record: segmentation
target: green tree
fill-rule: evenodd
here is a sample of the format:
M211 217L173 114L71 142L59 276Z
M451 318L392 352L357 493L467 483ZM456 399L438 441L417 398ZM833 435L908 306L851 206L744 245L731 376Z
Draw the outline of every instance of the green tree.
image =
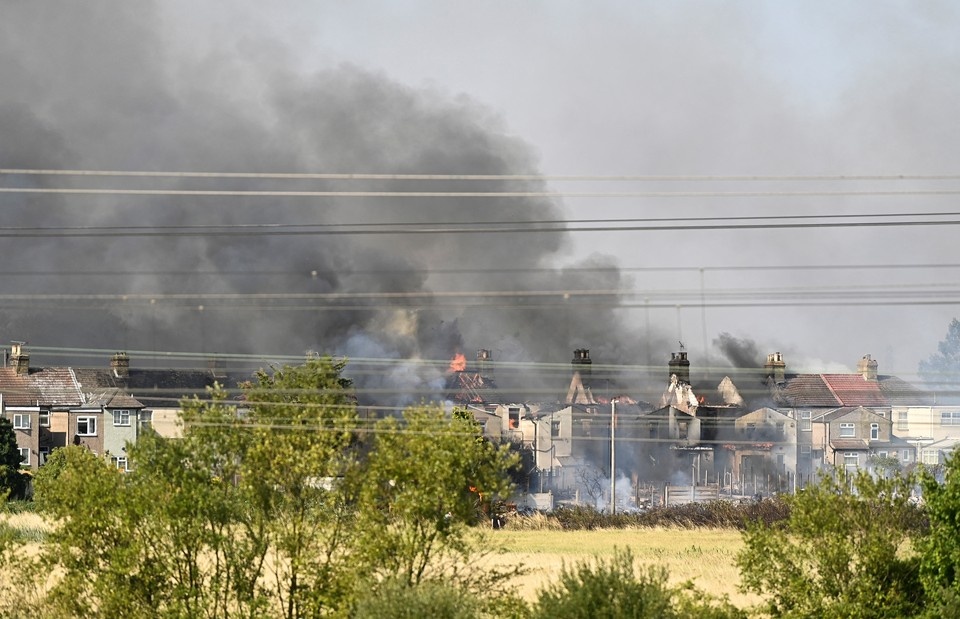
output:
M472 418L446 416L441 408L424 406L408 409L401 420L390 418L378 422L368 460L357 482L360 507L358 516L359 546L364 568L374 582L388 579L413 588L428 580L446 580L462 587L480 589L492 587L505 575L486 571L469 562L477 553L472 526L485 517L484 506L508 495L511 489L508 472L517 460L506 447L497 447L483 439L480 427Z
M22 458L17 444L16 437L11 421L4 417L0 417L0 495L5 492L8 499L23 499L26 486L26 478L21 471Z
M916 544L921 552L921 579L928 596L931 616L960 616L960 457L953 455L946 461L943 483L939 483L929 472L923 472L922 483L926 512L929 518L929 533Z
M918 369L919 375L927 384L936 389L943 390L955 390L960 382L960 320L954 318L949 324L945 338L938 343L938 351L925 360L920 361Z
M787 499L791 511L786 525L756 523L744 534L745 548L737 557L744 589L764 595L768 601L766 611L777 617L912 617L923 605L923 595L919 580L919 561L916 555L905 550L905 542L916 531L917 511L908 501L913 483L906 477L877 479L864 472L848 477L841 470L836 478L826 477Z

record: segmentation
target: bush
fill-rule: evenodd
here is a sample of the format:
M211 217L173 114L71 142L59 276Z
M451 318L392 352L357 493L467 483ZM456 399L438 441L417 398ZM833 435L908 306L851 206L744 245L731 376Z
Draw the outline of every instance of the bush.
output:
M423 617L430 617L438 619L472 619L482 617L481 604L473 595L446 583L435 581L425 581L413 587L397 579L383 583L374 591L360 599L353 614L358 619L419 619Z
M679 587L672 587L667 584L667 571L661 568L646 567L636 572L631 552L619 550L610 561L599 560L595 565L585 562L578 563L572 568L564 567L559 582L539 593L533 616L538 619L564 619L597 618L623 619L699 617L741 619L747 616L724 600L717 600L697 591L689 584Z

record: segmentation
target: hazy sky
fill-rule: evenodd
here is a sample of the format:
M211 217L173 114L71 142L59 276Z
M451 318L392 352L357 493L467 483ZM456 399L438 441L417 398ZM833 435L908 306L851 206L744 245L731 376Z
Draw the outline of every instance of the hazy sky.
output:
M257 171L522 173L603 176L837 176L956 175L960 129L960 8L954 2L548 2L160 2L153 11L123 3L91 3L67 10L59 3L0 2L0 113L1 155L6 167ZM621 272L610 280L626 310L575 322L558 349L586 346L627 361L660 363L681 338L695 362L721 363L712 342L721 332L754 342L759 355L783 350L790 368L823 371L853 368L864 353L879 359L880 371L913 379L918 361L934 352L960 302L956 268L809 269L813 266L960 264L955 225L939 226L574 232L523 250L495 236L493 254L517 253L516 266L551 267L616 263ZM960 190L960 181L951 180L636 182L548 182L523 189L565 192L767 192L757 197L567 197L502 206L521 220L872 214L908 214L888 221L931 219L922 213L953 211L957 196L879 192ZM459 318L452 340L467 349L490 346L506 357L533 348L514 320L499 334L494 320L477 329L465 326L470 314L441 313L444 326ZM377 265L415 254L417 289L437 290L447 286L429 272L463 240L445 241L430 251L396 244L394 253L363 239ZM348 110L359 100L369 115L342 126L329 109ZM44 223L38 209L8 201L22 225ZM476 258L483 242L471 241L470 264L502 269L505 263ZM178 289L157 276L131 284L131 289ZM785 196L783 193L871 191L874 195ZM465 147L433 154L451 131ZM357 136L337 133L344 126L365 132L363 148L350 146ZM11 317L8 329L37 331L37 324ZM204 264L215 269L224 254L207 251ZM619 340L649 336L656 348ZM403 354L407 347L380 344L385 354ZM109 205L97 204L98 221L109 221ZM411 354L444 354L421 343ZM38 157L11 157L11 144ZM488 208L467 198L461 210ZM489 153L507 153L491 168ZM341 218L360 207L340 205ZM716 307L737 298L737 307ZM57 208L69 213L67 198Z

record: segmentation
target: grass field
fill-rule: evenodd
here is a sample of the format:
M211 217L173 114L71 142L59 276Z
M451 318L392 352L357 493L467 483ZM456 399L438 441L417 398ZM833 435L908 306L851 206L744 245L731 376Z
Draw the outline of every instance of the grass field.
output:
M760 601L757 596L742 593L738 590L739 574L735 564L736 553L743 547L741 532L731 529L664 527L586 530L562 530L555 528L513 528L509 527L499 530L484 529L483 534L489 546L502 548L503 552L486 558L490 563L503 566L518 566L526 569L525 573L514 580L512 585L520 596L529 601L535 600L539 590L555 581L565 565L571 567L578 562L612 557L617 549L630 549L638 564L655 565L667 568L672 583L692 582L698 589L716 596L727 595L732 603L743 609ZM50 523L36 513L2 514L0 519L14 527L27 545L20 550L29 554L38 551L38 543L50 528Z
M533 601L540 589L554 581L565 565L571 566L580 561L612 557L616 549L630 549L639 564L658 565L668 569L671 582L679 583L691 580L698 589L718 596L727 595L734 604L742 608L755 604L761 599L756 596L742 593L738 590L739 574L735 564L735 555L743 546L740 531L724 529L649 528L581 531L546 530L518 530L508 528L488 533L491 542L504 548L505 552L491 559L497 564L524 566L528 571L514 582L522 598Z

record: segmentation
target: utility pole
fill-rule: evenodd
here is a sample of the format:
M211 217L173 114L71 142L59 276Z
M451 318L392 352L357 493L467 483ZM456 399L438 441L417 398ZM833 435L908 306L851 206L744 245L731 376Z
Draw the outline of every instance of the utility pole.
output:
M615 499L616 495L615 484L616 479L615 462L615 410L616 398L611 398L611 446L610 450L611 456L610 474L611 486L610 490L611 494L610 503L610 511L611 515L615 514Z

